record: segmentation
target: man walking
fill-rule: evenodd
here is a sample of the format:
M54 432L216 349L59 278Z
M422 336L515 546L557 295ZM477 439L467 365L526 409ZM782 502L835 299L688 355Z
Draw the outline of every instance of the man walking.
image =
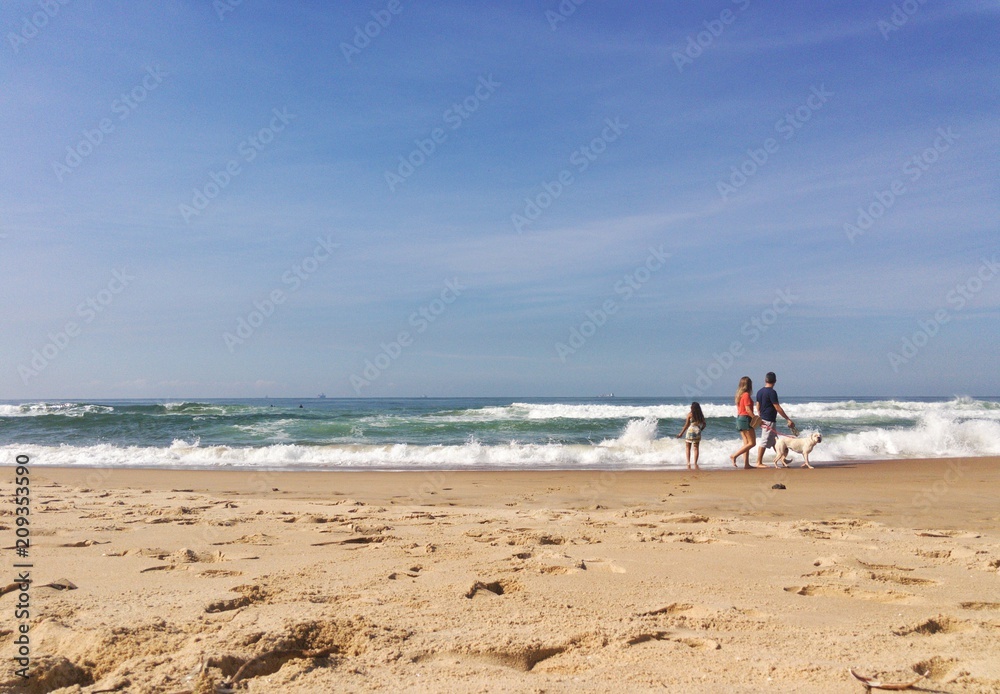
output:
M768 372L765 377L765 385L756 393L756 400L762 428L760 445L758 446L756 467L767 467L762 463L766 448L773 448L777 439L775 425L778 413L784 418L789 428L794 430L794 423L787 415L779 403L777 394L774 388L776 381L776 376L774 372Z

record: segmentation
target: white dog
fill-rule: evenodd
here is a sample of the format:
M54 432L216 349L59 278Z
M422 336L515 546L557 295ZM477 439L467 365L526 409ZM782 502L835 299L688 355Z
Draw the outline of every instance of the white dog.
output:
M821 434L817 432L809 435L803 438L795 438L779 436L775 444L775 455L774 464L776 468L780 464L785 467L788 467L787 461L789 451L795 451L803 455L804 459L803 465L808 468L813 468L809 463L809 454L817 444L821 442L822 438Z

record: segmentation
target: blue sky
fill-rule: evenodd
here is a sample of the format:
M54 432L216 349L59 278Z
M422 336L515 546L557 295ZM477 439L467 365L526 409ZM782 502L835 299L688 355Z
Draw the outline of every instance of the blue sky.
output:
M994 395L1000 393L996 346L1000 337L1000 130L998 126L1000 2L835 3L739 2L371 2L167 1L158 3L44 2L4 2L0 14L0 254L1 398L497 395L544 396L730 394L741 376L777 371L782 395Z

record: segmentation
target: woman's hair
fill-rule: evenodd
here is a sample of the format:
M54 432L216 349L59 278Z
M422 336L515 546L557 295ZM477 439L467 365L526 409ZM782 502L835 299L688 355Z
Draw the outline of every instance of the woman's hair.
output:
M691 405L692 420L702 428L706 426L705 418L700 405L698 402L692 402Z
M741 395L745 392L750 393L753 387L751 377L745 376L740 379L738 387L735 394L735 402L738 406Z

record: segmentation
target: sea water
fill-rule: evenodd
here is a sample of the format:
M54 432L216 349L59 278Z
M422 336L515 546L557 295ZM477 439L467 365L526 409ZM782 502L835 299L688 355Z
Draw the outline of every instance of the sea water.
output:
M601 398L583 399L498 399L494 398L162 400L0 401L0 463L12 464L19 453L29 455L33 465L195 468L410 470L463 469L674 469L685 467L685 441L677 438L691 402L676 398ZM815 462L927 457L1000 455L1000 398L810 398L781 400L803 436L818 430L824 437L809 458ZM727 398L701 400L707 423L699 455L702 468L732 468L728 457L739 445L734 406Z

